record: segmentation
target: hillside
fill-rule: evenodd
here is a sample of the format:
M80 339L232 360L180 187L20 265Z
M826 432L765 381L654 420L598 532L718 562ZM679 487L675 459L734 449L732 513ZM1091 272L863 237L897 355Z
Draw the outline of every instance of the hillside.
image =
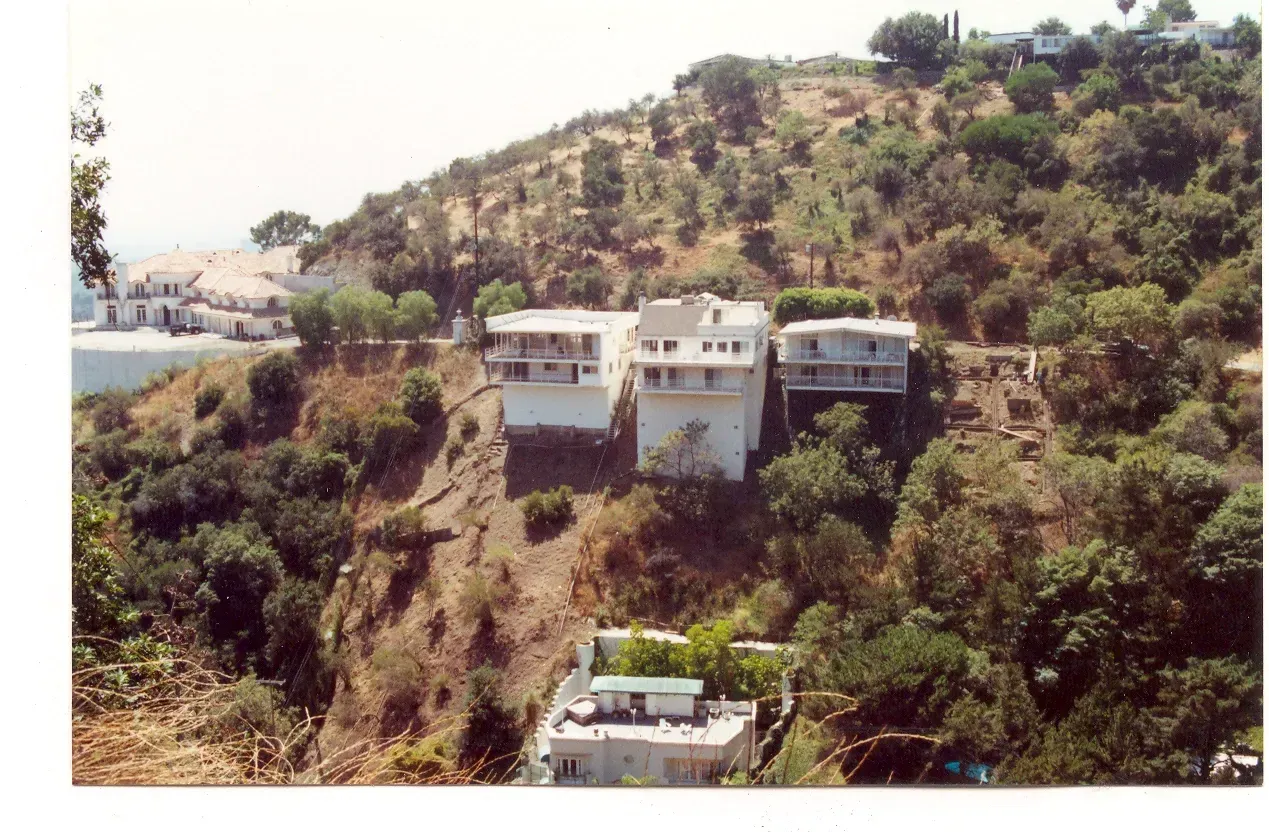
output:
M675 79L676 96L595 114L376 195L301 250L305 270L343 275L372 289L307 299L295 319L304 347L260 359L228 358L76 402L75 493L106 506L119 586L96 593L119 608L76 633L105 634L147 651L151 634L240 679L243 721L321 719L288 760L309 778L328 777L333 755L367 741L389 742L401 771L507 779L580 638L599 626L646 621L681 631L708 624L696 649L723 680L732 636L788 642L792 680L805 697L776 782L930 782L971 761L1008 783L1241 782L1262 703L1262 419L1259 365L1237 357L1260 349L1260 58L1185 44L1171 48L1112 33L1011 72L1012 51L969 39L940 67L862 75L858 61L786 70L728 62ZM905 395L786 396L772 375L755 469L734 485L708 473L674 482L637 471L631 430L607 447L508 445L500 432L500 392L485 387L476 349L410 341L457 310L491 315L529 305L634 308L638 298L698 293L767 301L811 281L861 290L876 310L920 323ZM571 508L559 522L529 522L533 492L571 486ZM651 652L623 658L625 670L663 674ZM858 741L892 729L906 737L856 751ZM710 455L672 435L670 451Z

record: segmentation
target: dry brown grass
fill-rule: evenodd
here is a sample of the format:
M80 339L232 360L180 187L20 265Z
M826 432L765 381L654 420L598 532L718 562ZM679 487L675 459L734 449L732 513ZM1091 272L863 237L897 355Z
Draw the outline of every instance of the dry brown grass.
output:
M310 715L279 737L262 731L244 720L238 712L235 679L183 658L127 665L101 665L72 674L74 711L72 719L72 781L80 785L280 785L302 783L343 784L458 784L475 782L479 764L464 769L446 763L413 770L400 767L401 750L425 740L447 740L456 735L464 714L459 714L421 730L352 744L323 759L319 747L311 766L299 764L322 719ZM125 702L105 681L119 670L153 680L129 691Z

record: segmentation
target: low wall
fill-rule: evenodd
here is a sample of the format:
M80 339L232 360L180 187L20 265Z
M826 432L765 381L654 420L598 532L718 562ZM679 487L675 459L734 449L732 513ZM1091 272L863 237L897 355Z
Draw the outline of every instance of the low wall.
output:
M191 368L200 358L213 358L228 354L248 354L239 349L213 346L193 349L149 350L126 351L72 348L72 392L101 392L110 387L119 387L129 390L137 389L148 374L178 364Z

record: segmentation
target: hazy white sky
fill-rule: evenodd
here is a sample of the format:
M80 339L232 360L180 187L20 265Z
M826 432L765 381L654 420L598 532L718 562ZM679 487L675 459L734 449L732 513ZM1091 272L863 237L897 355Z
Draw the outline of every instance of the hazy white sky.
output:
M1101 20L1122 21L1112 0L1003 4L997 0L837 2L810 0L592 0L428 2L224 0L175 3L170 0L79 0L70 6L71 90L102 83L110 134L97 148L111 161L113 178L104 200L110 224L106 244L128 260L180 244L185 248L233 246L248 239L248 228L278 208L308 212L321 225L351 213L364 193L392 189L462 155L471 155L545 129L587 109L616 107L649 91L669 95L672 77L693 60L724 52L801 58L834 52L866 58L865 40L882 20L916 8L940 16L959 8L962 35L974 26L998 32L1028 29L1039 19L1056 13L1078 32ZM1237 12L1260 15L1256 0L1191 0L1200 17L1228 23Z

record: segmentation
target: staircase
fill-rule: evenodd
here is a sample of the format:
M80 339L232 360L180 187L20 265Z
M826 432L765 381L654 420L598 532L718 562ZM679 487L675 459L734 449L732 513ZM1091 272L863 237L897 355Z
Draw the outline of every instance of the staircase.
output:
M621 393L614 409L612 419L606 433L606 442L613 442L620 433L621 426L625 421L628 415L634 399L635 372L633 362L624 380Z

